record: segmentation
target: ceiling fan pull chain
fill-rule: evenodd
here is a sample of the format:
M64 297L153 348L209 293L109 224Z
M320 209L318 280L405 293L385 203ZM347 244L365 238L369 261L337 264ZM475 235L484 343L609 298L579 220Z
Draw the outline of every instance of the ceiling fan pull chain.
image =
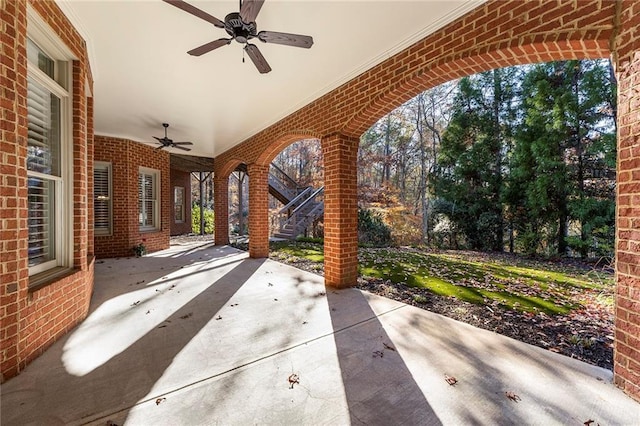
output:
M245 49L242 49L242 63L245 63Z

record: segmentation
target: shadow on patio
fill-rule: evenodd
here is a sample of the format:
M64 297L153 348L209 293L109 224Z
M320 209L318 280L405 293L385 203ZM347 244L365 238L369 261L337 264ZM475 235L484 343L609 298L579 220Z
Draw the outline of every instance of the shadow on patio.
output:
M590 419L603 424L640 424L640 406L612 385L610 372L409 306L353 289L341 290L324 289L322 278L269 260L248 259L246 254L227 247L178 246L140 259L110 259L96 265L96 283L90 316L15 378L2 385L2 424L198 424L447 424L582 423ZM443 378L445 373L459 378L458 384L450 387ZM512 392L522 398L518 402L508 399L504 392Z

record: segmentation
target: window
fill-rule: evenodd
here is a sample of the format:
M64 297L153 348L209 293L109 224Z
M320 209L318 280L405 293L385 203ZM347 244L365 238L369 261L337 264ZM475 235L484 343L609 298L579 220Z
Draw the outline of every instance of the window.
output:
M47 30L35 13L28 12L27 60L27 125L28 129L27 152L28 263L31 276L59 267L70 267L72 263L71 249L72 235L71 193L72 189L71 170L71 83L69 77L69 61L71 57L65 48L60 46L47 34Z
M185 188L183 187L174 187L174 205L175 223L184 223L185 219L185 206L184 202L185 196L184 198Z
M139 225L141 231L149 231L159 229L159 180L160 172L156 170L140 167L139 172Z
M111 192L112 188L111 179L111 163L103 162L95 162L94 167L94 231L95 235L103 236L112 234L112 197Z

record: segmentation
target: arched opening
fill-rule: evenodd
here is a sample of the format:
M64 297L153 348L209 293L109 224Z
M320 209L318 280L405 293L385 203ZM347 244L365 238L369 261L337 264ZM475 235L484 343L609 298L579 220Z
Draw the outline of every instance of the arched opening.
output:
M320 143L319 139L304 139L295 142L284 148L273 160L270 165L269 178L269 188L270 234L272 238L290 240L300 237L312 237L321 238L323 234L323 227L324 205L323 201L324 185L323 163Z
M409 301L466 322L611 369L612 365L614 282L612 268L614 249L615 157L615 82L611 80L610 63L601 59L548 63L492 70L430 89L383 117L361 137L358 171L358 199L361 210L359 242L375 247L359 249L360 270L367 289L404 301ZM467 313L477 306L484 310L479 322ZM493 320L506 311L512 328ZM393 236L393 250L385 236ZM378 213L385 220L376 221Z

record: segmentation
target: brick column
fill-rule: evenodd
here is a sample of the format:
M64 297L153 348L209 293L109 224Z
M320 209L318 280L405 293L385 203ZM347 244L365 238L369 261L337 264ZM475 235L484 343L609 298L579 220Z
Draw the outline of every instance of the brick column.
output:
M616 384L634 398L640 400L640 111L640 92L638 88L640 84L640 29L637 18L640 14L640 3L629 1L620 3L620 30L616 43L616 74L618 82L618 146L617 169L616 278L617 282L616 303L616 321L614 363L614 379Z
M335 287L348 287L356 284L357 276L357 254L358 242L357 219L357 156L359 139L339 134L333 134L322 138L322 148L325 170L325 196L324 229L325 241L324 245L325 285Z
M255 258L264 258L269 256L269 223L268 200L268 178L269 166L255 164L248 165L249 191L249 249L250 257Z
M19 72L26 69L26 30L27 26L25 2L0 2L0 49L3 53L0 65L0 178L0 383L17 374L19 368L20 312L27 300L28 273L27 174L25 157L27 149L27 88L26 71ZM16 36L5 36L10 29Z
M228 210L228 176L220 176L216 175L214 178L214 216L215 226L214 237L216 245L225 245L229 244L229 233Z

